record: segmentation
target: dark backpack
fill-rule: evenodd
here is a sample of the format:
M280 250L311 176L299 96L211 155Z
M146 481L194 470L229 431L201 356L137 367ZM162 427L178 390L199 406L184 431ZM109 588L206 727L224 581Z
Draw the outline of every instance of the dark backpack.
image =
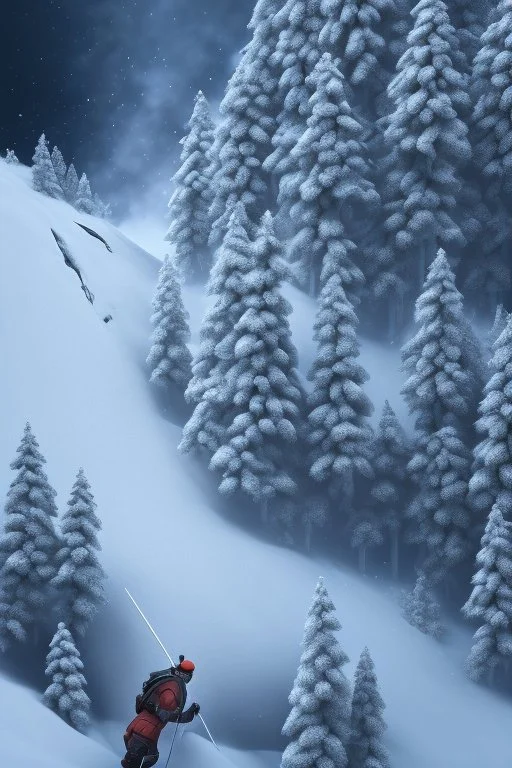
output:
M181 703L178 709L180 714L184 709L187 697L187 689L183 680L179 677L173 674L172 669L167 669L151 673L149 679L145 681L144 680L142 694L137 695L135 708L138 715L145 710L151 713L155 713L156 707L156 703L152 699L154 692L162 683L170 681L176 682L179 686L181 694Z

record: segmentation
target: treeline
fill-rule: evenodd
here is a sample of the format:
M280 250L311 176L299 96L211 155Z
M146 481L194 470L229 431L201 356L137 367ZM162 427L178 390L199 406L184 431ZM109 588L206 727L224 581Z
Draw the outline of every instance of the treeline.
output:
M43 469L46 462L28 423L11 467L16 473L7 494L3 532L0 536L0 650L4 653L15 644L38 643L41 636L46 636L52 624L56 627L47 658L46 674L51 681L43 696L43 701L75 728L83 731L87 725L90 701L85 692L86 681L82 673L83 666L75 639L84 636L91 621L104 600L103 589L104 573L97 556L100 547L97 534L101 527L91 489L82 469L78 472L66 510L60 518L60 530L56 529L54 521L58 514L55 498L56 494Z
M97 193L92 193L89 181L85 172L79 177L73 163L67 166L59 149L55 146L50 154L48 143L43 133L38 142L33 158L32 174L33 188L37 191L57 199L62 199L69 203L80 212L103 218L111 216L110 206L102 201ZM8 149L5 160L9 164L18 164L19 161L13 150Z

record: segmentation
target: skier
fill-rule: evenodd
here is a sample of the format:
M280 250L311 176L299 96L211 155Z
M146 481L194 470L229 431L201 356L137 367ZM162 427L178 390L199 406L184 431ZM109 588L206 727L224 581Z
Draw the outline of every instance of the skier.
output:
M149 768L155 765L159 757L157 745L159 735L167 722L180 723L190 723L201 708L195 702L184 712L187 694L186 684L190 682L195 668L194 663L180 655L180 665L151 673L149 679L144 682L142 694L137 695L135 708L138 715L128 726L124 735L124 740L127 751L121 765L125 768Z

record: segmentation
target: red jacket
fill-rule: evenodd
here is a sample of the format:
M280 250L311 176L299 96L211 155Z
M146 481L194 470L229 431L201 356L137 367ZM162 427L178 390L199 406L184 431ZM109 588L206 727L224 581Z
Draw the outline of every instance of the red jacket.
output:
M134 718L128 726L124 736L125 744L134 733L156 743L158 738L165 724L157 715L144 710ZM169 713L169 722L176 722L177 718L177 714L173 714L182 703L181 689L178 683L174 681L166 681L159 685L155 690L151 696L151 700L161 708ZM179 719L180 723L187 723L192 721L194 716L194 711L191 707L182 713Z

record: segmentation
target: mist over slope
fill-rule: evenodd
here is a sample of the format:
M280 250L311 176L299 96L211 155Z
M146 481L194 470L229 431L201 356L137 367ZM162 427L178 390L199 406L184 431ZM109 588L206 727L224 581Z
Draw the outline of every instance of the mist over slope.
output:
M0 696L12 703L8 730L14 735L5 758L8 763L106 768L121 757L123 729L132 718L134 698L149 671L165 666L166 659L123 591L126 585L138 600L173 657L182 652L195 661L198 670L190 690L218 743L227 747L219 756L205 740L200 722L189 726L174 759L192 768L227 760L237 765L278 764L284 741L279 733L289 710L287 699L296 672L304 622L318 576L323 575L343 626L339 639L351 660L348 670L352 674L363 646L368 645L374 658L389 725L387 739L394 768L509 767L512 750L508 735L512 704L465 680L462 665L470 644L470 632L453 629L447 645L438 645L402 620L395 596L386 584L359 577L351 567L327 562L253 538L238 523L244 514L218 497L203 463L176 453L180 434L180 410L164 412L148 381L145 359L148 350L150 305L160 263L107 223L80 214L62 202L43 197L29 188L29 169L0 165L0 225L3 235L0 281L0 323L4 364L0 402L0 478L4 496L13 475L8 468L28 419L47 460L48 479L58 492L59 509L63 511L78 467L85 467L104 527L100 535L108 601L80 645L94 713L93 742L76 733L40 704L36 693L7 680L8 669L0 658ZM377 345L363 343L362 361L370 373L369 389L378 413L387 396L404 422L406 412L399 396L398 351L387 352ZM292 326L304 373L310 365L314 303L293 289L286 290L295 307ZM194 346L207 298L188 288L183 297L190 312ZM64 240L94 301L89 303L76 271L67 266L51 230ZM39 730L45 731L44 751L54 749L47 763L33 753ZM24 674L14 670L24 684L34 685L36 674L29 663ZM76 222L95 230L112 250L79 226ZM166 732L160 747L163 756L172 734ZM260 750L258 755L243 755L235 750Z

